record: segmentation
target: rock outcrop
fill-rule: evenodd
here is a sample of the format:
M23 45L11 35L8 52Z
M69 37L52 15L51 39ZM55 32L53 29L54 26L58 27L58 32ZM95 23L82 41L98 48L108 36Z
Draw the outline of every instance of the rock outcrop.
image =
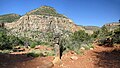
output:
M101 28L97 26L80 26L82 27L86 30L84 31L90 35L92 35L94 32L95 31L99 30Z
M116 26L120 25L120 23L118 22L112 22L114 23L110 23L103 25L106 26Z
M109 23L104 25L109 31L113 31L119 27L120 23L118 22L111 22L113 23Z
M7 23L5 25L6 28L10 30L10 34L12 34L19 37L27 37L32 39L37 40L45 41L45 37L46 38L48 37L50 32L54 33L57 32L62 32L60 33L69 32L74 32L80 30L84 30L83 28L76 25L76 23L75 25L73 21L63 15L59 14L54 10L52 10L52 12L55 11L55 12L50 14L49 12L48 14L48 10L50 13L52 8L50 6L50 10L49 11L49 7L44 6L44 8L42 5L42 8L37 9L27 13L27 14L21 17L17 22ZM40 13L40 15L36 15L35 13L38 13L36 14ZM41 13L42 10L44 13L42 14L41 15L42 11ZM47 8L47 12L45 9ZM46 11L46 14L45 12L44 11ZM55 13L57 14L54 14ZM59 16L60 15L62 16Z

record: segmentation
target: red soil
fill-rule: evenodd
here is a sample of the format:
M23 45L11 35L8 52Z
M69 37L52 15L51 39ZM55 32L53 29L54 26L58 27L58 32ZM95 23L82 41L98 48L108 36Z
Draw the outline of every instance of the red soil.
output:
M95 46L94 50L88 50L84 52L84 55L77 55L74 53L73 52L69 52L63 55L62 58L61 65L54 64L56 65L52 66L54 65L51 63L53 61L53 57L40 57L36 58L28 57L24 54L0 54L0 68L120 68L120 47L107 47L99 46ZM72 56L75 56L79 58L76 60L71 59Z

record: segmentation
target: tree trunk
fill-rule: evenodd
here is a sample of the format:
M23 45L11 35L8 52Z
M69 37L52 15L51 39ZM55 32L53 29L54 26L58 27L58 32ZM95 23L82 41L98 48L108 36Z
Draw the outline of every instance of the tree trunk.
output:
M59 66L61 62L60 57L60 46L58 44L54 44L55 53L55 57L53 61L53 64L59 64Z
M60 58L60 46L57 44L54 45L55 52L55 56Z

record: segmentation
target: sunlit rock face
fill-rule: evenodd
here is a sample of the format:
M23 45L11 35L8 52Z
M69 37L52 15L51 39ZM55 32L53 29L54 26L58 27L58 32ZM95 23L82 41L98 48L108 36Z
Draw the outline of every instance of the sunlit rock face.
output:
M115 29L119 27L120 23L118 22L111 22L113 23L109 23L102 26L104 26L110 31L114 31Z
M84 30L83 28L78 26L76 24L75 25L73 21L66 17L62 15L57 13L55 10L52 9L52 11L55 11L54 13L56 13L55 16L52 12L51 14L46 12L46 13L38 15L38 13L37 14L34 14L36 10L37 10L37 13L38 11L39 10L40 10L39 12L41 12L43 8L46 8L46 7L43 7L42 5L42 9L39 8L39 9L33 10L32 11L27 13L27 14L21 17L18 21L10 23L6 23L5 26L6 28L10 30L10 34L12 34L19 37L27 37L32 39L37 40L45 41L50 32L54 33L57 32L65 34L63 33L66 32L74 32L80 30ZM47 10L48 12L48 7L47 5ZM51 6L50 9L51 10Z

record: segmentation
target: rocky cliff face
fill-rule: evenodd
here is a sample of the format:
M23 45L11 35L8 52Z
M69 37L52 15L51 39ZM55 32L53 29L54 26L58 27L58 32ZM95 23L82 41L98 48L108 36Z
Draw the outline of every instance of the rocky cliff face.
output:
M96 26L86 26L82 27L85 29L85 32L91 35L95 32L93 31L96 31L100 29L100 27Z
M103 25L110 31L112 31L119 27L120 23L118 22L114 22L110 23Z
M19 37L26 37L30 38L34 40L38 40L45 41L47 37L48 38L50 34L50 33L54 33L58 32L64 34L64 32L74 32L80 30L84 30L83 28L76 25L76 23L75 25L73 21L68 18L61 16L48 15L44 14L39 15L31 14L29 14L33 12L34 11L30 12L27 14L21 17L17 22L7 23L5 25L6 28L10 30L10 34L12 34ZM34 12L35 14L35 9Z

